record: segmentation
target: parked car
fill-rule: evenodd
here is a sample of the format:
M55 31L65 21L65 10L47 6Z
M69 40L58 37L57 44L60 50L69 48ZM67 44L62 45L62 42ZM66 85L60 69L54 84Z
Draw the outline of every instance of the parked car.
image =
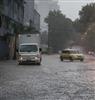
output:
M65 49L61 51L60 55L60 59L61 61L66 60L71 60L69 61L78 60L83 61L84 59L84 55L77 50L71 49Z

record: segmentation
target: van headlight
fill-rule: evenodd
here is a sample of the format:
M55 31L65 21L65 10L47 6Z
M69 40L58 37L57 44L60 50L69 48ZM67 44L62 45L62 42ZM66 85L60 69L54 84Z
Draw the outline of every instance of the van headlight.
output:
M20 60L23 60L23 57L20 57Z
M19 56L19 60L23 60L23 57L21 56Z
M35 57L35 60L38 60L38 57Z

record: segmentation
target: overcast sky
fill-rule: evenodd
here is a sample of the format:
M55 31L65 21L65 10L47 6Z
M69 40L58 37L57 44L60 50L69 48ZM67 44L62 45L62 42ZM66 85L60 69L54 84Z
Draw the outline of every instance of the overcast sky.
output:
M71 18L73 20L74 20L80 16L78 16L79 10L81 10L82 6L86 6L84 5L95 2L95 0L59 0L60 10L61 8L62 13L66 15L66 17Z

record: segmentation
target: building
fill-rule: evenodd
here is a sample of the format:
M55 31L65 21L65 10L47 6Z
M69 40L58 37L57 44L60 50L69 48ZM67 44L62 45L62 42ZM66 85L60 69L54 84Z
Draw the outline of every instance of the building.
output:
M40 15L37 11L37 10L34 9L34 26L37 32L40 32Z
M29 27L31 21L32 25L34 22L34 0L25 0L24 11L24 25L28 25Z
M32 33L40 32L40 17L39 13L35 10L34 5L34 0L0 0L0 56L1 54L0 58L2 59L2 57L10 57L8 58L13 59L15 57L16 53L16 39L18 38L16 38L18 34L23 33L23 25L30 26L32 27ZM5 48L7 49L4 49Z
M30 26L32 28L31 32L32 34L38 32L40 32L40 16L38 12L37 11L36 9L35 11L35 1L33 0L25 0L24 11L24 25L26 26Z
M21 33L23 24L24 16L24 0L0 0L0 56L2 53L1 59L2 57L6 57L6 56L12 59L13 59L15 55L16 45L15 47L16 43L16 35L20 33ZM2 51L5 47L6 49L3 51Z

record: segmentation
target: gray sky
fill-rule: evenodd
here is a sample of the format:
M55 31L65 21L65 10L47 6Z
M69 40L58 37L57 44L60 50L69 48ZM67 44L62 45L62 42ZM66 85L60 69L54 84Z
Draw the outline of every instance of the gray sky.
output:
M81 10L82 6L86 6L84 5L95 2L95 0L59 0L60 10L61 8L62 13L66 15L66 17L71 18L73 20L74 20L80 16L78 16L79 10Z

